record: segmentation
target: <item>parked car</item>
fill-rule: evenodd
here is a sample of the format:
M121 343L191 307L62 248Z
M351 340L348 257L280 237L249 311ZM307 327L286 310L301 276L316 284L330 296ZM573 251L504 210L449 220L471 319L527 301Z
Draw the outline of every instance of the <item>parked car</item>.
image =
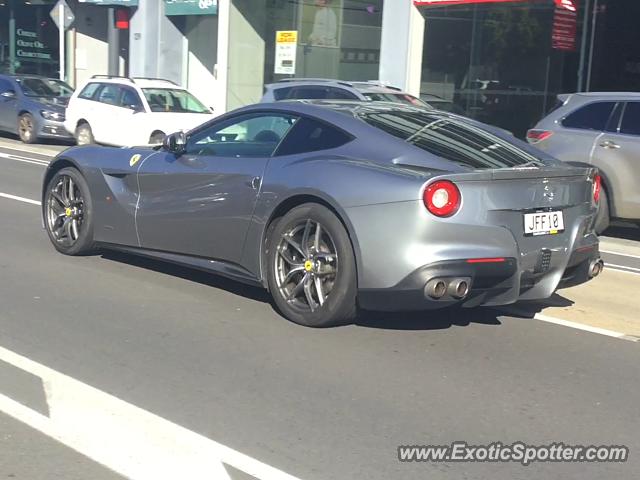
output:
M398 103L422 107L430 107L426 103L411 94L404 92L399 88L386 85L376 82L351 82L328 79L318 79L290 78L265 86L265 92L261 100L262 103L286 100L346 100L379 101Z
M430 106L438 110L454 113L454 114L466 116L465 110L460 106L452 101L439 96L434 94L425 93L421 93L419 98Z
M380 310L425 310L451 306L505 305L521 299L545 299L561 288L585 282L602 270L597 238L592 229L598 195L596 169L566 165L497 129L441 111L385 103L353 101L260 103L238 109L194 129L169 135L161 148L120 148L74 147L58 155L48 166L43 180L42 215L49 238L59 252L70 255L88 254L97 245L199 268L268 289L279 311L288 319L308 326L326 326L351 320L359 307Z
M65 118L65 108L74 89L61 80L32 75L0 75L0 130L10 133L17 134L24 143L33 143L42 138L61 139L71 139L63 125Z
M604 232L612 218L624 219L640 223L640 190L637 185L640 174L640 93L593 93L561 94L555 109L527 133L527 139L531 144L563 161L575 164L588 164L598 168L602 179L602 188L596 229L598 233Z
M101 75L95 75L82 88L77 90L70 99L64 124L67 131L73 134L78 145L97 143L118 146L129 146L161 143L166 134L180 130L189 130L213 118L212 109L208 108L190 92L170 81L159 79L118 77Z

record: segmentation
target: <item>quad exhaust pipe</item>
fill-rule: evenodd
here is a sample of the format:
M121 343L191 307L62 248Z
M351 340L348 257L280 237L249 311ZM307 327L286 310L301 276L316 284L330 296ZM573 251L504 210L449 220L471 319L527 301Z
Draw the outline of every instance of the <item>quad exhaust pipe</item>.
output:
M599 258L598 259L592 260L589 265L588 270L588 274L589 278L593 278L597 277L603 270L604 268L604 264L603 259Z
M439 278L435 278L426 283L425 290L425 294L433 299L438 300L447 295L457 300L465 298L468 294L470 290L470 278L455 278L451 279Z

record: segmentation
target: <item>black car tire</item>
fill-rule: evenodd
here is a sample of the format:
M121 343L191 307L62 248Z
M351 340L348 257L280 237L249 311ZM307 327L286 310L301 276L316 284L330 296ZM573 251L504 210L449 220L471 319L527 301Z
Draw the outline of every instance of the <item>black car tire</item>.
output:
M44 194L43 215L45 228L50 239L55 248L61 253L72 256L77 256L90 254L94 251L93 218L92 201L88 184L80 172L76 168L71 167L62 169L55 174L48 183ZM82 200L82 222L79 228L79 234L76 240L70 245L66 245L58 241L54 233L48 220L48 213L51 206L51 202L56 202L51 193L58 183L65 177L70 177L77 188Z
M18 134L21 141L26 144L31 144L37 142L37 136L35 130L34 120L32 115L28 113L23 113L18 118Z
M162 144L166 136L166 134L160 131L155 131L157 132L152 133L150 137L149 142L151 144Z
M605 231L609 227L610 221L610 217L608 197L606 190L603 188L601 188L599 201L594 228L595 232L599 235Z
M80 124L76 128L75 133L75 137L77 145L89 145L95 143L95 139L93 135L92 130L89 124L85 122Z
M281 218L273 230L267 242L267 276L268 286L277 309L284 317L298 324L311 327L326 327L350 323L357 315L357 275L355 257L349 236L344 226L334 213L324 206L314 203L307 203L294 208ZM310 221L320 224L331 240L337 256L337 268L332 287L330 291L322 304L314 310L306 310L295 304L290 303L279 286L276 276L278 250L284 235L297 225Z

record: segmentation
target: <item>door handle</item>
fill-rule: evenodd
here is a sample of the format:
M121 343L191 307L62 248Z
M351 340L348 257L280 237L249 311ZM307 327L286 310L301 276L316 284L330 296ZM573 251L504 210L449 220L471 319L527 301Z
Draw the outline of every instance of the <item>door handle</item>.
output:
M609 149L617 149L621 148L620 145L619 145L612 141L608 140L606 140L599 144L601 147Z
M257 190L259 189L261 181L261 177L257 176L255 177L253 177L250 182L248 182L249 185L252 189Z

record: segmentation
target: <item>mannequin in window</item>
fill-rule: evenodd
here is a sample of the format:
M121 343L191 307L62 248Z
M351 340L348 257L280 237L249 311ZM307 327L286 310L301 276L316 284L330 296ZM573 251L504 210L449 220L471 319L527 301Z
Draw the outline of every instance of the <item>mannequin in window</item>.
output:
M331 0L315 0L315 5L317 8L314 18L313 29L309 37L309 44L316 46L337 46L337 18L335 12L330 7Z

